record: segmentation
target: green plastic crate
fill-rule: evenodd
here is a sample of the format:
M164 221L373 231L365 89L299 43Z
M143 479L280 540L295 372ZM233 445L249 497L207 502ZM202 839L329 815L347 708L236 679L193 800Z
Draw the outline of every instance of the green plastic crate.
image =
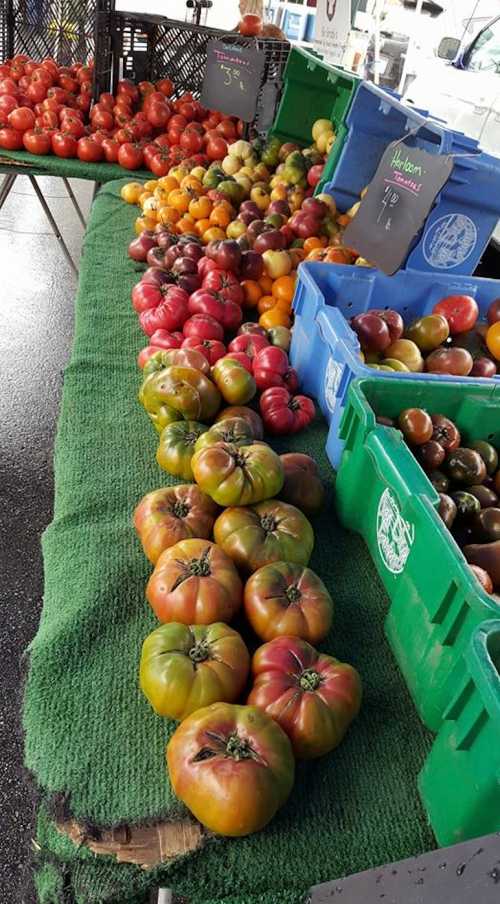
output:
M444 715L444 722L419 777L419 789L438 843L443 846L500 831L500 620L484 622L474 633L464 655L464 674L455 689L453 700Z
M270 134L285 142L292 142L304 147L312 144L312 126L317 119L330 119L336 130L336 139L328 157L321 181L316 190L318 194L327 182L331 181L347 135L345 120L361 80L358 76L327 64L320 57L299 48L292 48L284 74L284 87L277 115Z
M438 495L406 444L400 431L376 425L375 413L395 418L403 408L414 406L424 407L431 413L442 413L452 418L468 440L483 438L500 447L500 388L492 382L491 386L457 385L447 381L429 383L396 378L390 381L368 378L355 380L350 386L348 400L340 428L345 447L336 483L338 513L344 525L363 535L391 601L385 624L386 634L422 720L432 730L437 731L457 685L464 675L463 653L476 626L486 619L499 616L500 610L494 598L486 594L468 566L462 553L437 513Z

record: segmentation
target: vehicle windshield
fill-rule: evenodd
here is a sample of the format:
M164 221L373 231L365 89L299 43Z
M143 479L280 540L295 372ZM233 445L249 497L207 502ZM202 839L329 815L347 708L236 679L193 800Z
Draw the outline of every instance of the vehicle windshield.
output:
M487 71L500 73L500 19L493 23L480 35L470 51L467 61L467 69L474 71Z

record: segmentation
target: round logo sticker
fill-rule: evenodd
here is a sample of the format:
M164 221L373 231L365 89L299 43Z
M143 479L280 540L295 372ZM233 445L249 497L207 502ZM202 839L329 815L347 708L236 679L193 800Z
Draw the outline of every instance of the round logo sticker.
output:
M462 214L449 214L438 219L424 235L423 244L423 251L424 257L428 264L437 269L451 269L460 265L468 258L473 251L477 243L477 229L474 222L467 216Z
M337 403L337 390L339 386L343 370L343 366L337 362L330 358L326 369L324 383L324 391L325 399L328 409L333 413L335 410Z
M379 551L385 566L393 574L399 574L404 570L415 536L415 527L402 518L398 505L390 490L386 489L382 494L379 503L377 514L377 539Z

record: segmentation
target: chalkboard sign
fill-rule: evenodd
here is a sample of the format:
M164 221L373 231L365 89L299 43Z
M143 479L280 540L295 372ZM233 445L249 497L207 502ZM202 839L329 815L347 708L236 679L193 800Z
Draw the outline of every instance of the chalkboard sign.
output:
M344 234L345 245L353 248L363 257L388 275L395 273L404 262L414 239L424 224L436 197L450 176L453 166L453 158L448 155L431 154L421 149L411 147L403 142L394 142L387 147L372 181L356 215Z
M253 47L241 47L215 40L208 43L206 69L201 99L202 104L209 109L214 109L226 114L236 116L246 122L251 122L255 117L258 97L263 80L266 60L265 53Z

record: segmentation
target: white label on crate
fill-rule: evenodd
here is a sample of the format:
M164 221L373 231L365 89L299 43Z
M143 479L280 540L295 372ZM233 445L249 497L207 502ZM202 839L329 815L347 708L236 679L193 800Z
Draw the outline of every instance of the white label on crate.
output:
M470 256L477 244L477 229L475 224L468 216L461 214L450 214L437 220L424 235L423 246L424 258L430 266L439 269L450 269L460 265Z
M377 513L377 539L380 555L387 569L393 574L399 574L404 570L415 536L415 527L403 519L397 503L389 489L385 489L381 496Z
M343 370L343 366L331 358L329 358L328 364L326 369L324 383L324 394L327 407L332 413L335 411L337 404L337 390L339 386Z

